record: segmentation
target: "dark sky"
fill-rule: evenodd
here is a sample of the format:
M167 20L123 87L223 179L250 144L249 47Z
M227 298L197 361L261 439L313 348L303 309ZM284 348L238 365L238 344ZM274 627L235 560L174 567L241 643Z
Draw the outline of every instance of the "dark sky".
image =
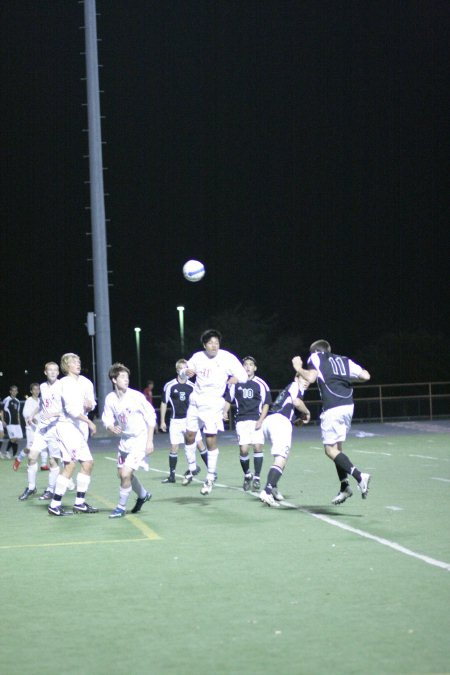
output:
M301 333L306 343L326 336L340 352L348 353L390 331L426 330L448 334L449 280L448 190L450 59L450 3L442 1L350 0L97 0L105 178L111 288L110 293L113 358L132 363L135 358L134 325L142 326L143 370L151 370L152 346L178 328L177 304L186 305L186 325L241 303L280 316L280 329ZM2 87L3 95L1 139L3 154L1 240L2 325L0 394L5 395L9 380L21 381L24 368L37 378L44 360L58 359L64 351L76 351L90 364L90 343L84 324L92 305L89 205L84 62L83 5L74 0L5 0L1 10ZM181 277L182 263L189 258L201 259L208 271L201 284L190 284Z

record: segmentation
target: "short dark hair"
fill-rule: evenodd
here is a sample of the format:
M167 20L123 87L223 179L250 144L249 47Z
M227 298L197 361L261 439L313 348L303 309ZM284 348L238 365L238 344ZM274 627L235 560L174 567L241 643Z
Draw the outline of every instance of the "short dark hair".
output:
M201 344L204 346L210 339L214 337L218 339L220 344L222 337L221 333L217 330L213 329L209 329L205 331L204 331L201 336Z
M116 362L110 367L108 375L111 381L118 376L120 372L127 372L129 376L130 374L130 370L123 364L119 362Z
M331 352L331 346L328 341L327 341L323 339L319 339L311 344L310 349L309 347L310 353L319 352Z
M242 359L242 363L243 363L248 360L252 361L256 367L257 365L256 359L253 356L249 355L247 356L246 356Z

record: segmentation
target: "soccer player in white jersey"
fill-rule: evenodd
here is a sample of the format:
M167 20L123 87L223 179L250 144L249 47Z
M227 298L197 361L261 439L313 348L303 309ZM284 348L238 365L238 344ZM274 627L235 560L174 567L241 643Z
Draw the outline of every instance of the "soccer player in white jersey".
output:
M140 511L143 504L151 498L151 493L147 492L140 482L135 474L146 456L152 453L154 448L153 439L156 422L156 414L153 407L142 393L129 387L130 370L124 365L120 363L114 363L109 370L109 377L115 390L106 396L102 420L105 427L115 435L120 437L118 449L118 459L117 466L120 483L119 496L119 503L109 517L118 518L125 516L127 501L132 490L137 494L137 499L131 513L136 513Z
M64 516L73 513L64 510L61 504L62 498L69 487L72 476L78 462L80 467L76 480L76 497L73 511L80 513L95 513L99 510L91 506L84 500L89 486L94 462L88 444L89 433L96 434L96 427L86 414L95 408L95 398L92 381L81 375L81 362L79 356L73 353L65 353L61 359L61 371L67 375L60 380L62 409L56 425L56 434L61 450L61 456L64 466L56 481L55 491L48 509L49 515Z
M184 444L188 468L183 477L182 484L187 485L191 483L194 475L198 474L200 470L196 463L196 450L185 444L186 416L189 403L189 399L194 387L193 383L180 375L180 371L186 368L187 363L186 359L180 359L175 363L176 377L169 381L164 385L162 398L160 406L160 429L164 432L168 431L165 419L167 410L170 405L169 439L171 446L169 454L169 476L161 481L164 484L177 482L175 477L178 458L178 449L180 444ZM199 430L196 435L196 445L205 464L207 467L207 451Z
M197 431L202 428L205 434L208 456L208 471L206 479L200 491L204 496L211 492L215 480L217 463L219 452L217 445L217 433L224 430L223 422L224 396L226 385L246 382L248 378L244 368L235 355L228 351L220 349L221 335L217 330L211 329L202 333L201 340L204 350L194 353L188 361L186 370L181 371L182 377L185 373L189 377L196 377L194 390L190 397L186 426L186 446L195 446L195 439Z
M305 391L309 383L297 373L294 381L285 387L279 394L271 406L268 414L263 422L262 428L265 436L271 443L271 453L273 457L272 465L269 470L265 487L259 495L261 501L272 507L277 507L284 498L278 490L277 486L285 468L292 444L292 426L295 422L297 416L301 415L302 421L306 424L310 419L310 412L302 400Z
M226 390L224 416L225 420L231 403L234 399L236 407L235 417L236 429L240 450L240 462L244 475L243 490L248 491L251 487L255 490L260 491L260 478L263 462L263 456L264 435L262 429L263 422L269 410L272 399L271 393L266 382L256 375L257 365L254 356L245 356L242 362L248 376L248 380L245 384L231 385ZM250 470L249 446L253 446L254 475Z
M32 445L35 433L37 429L37 420L35 419L35 415L39 409L39 403L40 387L39 383L32 383L30 386L30 395L26 400L22 411L22 415L25 421L26 441L26 447L21 450L13 463L13 470L18 471L21 462L25 456L29 455L30 449ZM47 446L41 453L41 471L49 471Z
M37 405L30 413L37 426L30 448L27 471L28 477L28 485L18 500L25 501L30 496L36 493L36 480L38 468L37 460L44 450L49 453L49 463L48 486L39 499L44 500L51 500L59 473L60 448L56 434L56 424L62 409L59 377L59 366L54 362L47 362L44 367L44 372L48 380L40 385L40 394Z
M353 495L347 478L350 474L357 482L363 499L367 498L371 478L370 474L362 472L354 466L348 457L342 450L343 443L350 428L354 409L352 383L365 382L371 379L369 372L347 357L333 354L328 341L321 339L314 342L310 347L309 369L302 369L302 361L300 357L295 357L294 367L310 384L317 381L322 401L323 410L320 416L322 437L325 453L334 463L341 483L339 493L331 502L336 505L341 504Z

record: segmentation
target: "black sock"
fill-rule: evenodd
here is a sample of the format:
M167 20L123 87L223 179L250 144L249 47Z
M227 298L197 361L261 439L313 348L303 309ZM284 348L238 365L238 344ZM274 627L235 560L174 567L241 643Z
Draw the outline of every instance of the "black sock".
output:
M276 488L278 482L282 475L283 471L278 466L272 465L269 471L266 484L265 491L271 495L273 489Z
M254 453L254 473L255 477L259 477L261 473L263 463L263 459L264 457L263 453Z
M207 449L200 451L200 455L206 467L208 466L208 456Z
M351 474L356 480L359 483L361 479L361 475L359 470L353 466L349 458L341 451L334 460L337 470L340 469L346 472L346 474Z
M249 455L243 456L241 453L240 458L240 463L243 471L246 475L250 473L249 469L250 465Z
M170 453L169 456L169 464L170 474L175 474L178 457L178 456L179 455Z
M347 472L343 469L335 464L336 469L340 482L340 490L343 491L345 490L349 483L347 477Z

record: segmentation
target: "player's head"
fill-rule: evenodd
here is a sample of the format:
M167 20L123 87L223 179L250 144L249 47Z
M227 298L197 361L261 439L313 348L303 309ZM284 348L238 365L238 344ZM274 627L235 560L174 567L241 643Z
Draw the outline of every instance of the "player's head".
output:
M242 363L246 371L248 376L251 378L254 374L257 369L257 365L256 360L253 356L247 356L242 359Z
M40 384L35 382L30 384L30 392L32 396L38 396L40 392Z
M179 373L181 369L182 370L187 366L187 362L186 359L179 359L175 364L176 372Z
M51 362L47 362L44 367L44 373L46 376L48 381L51 383L55 382L58 377L59 373L59 367L57 363L52 361Z
M12 397L16 397L18 392L18 388L17 385L11 385L9 389L9 392Z
M209 329L205 331L204 331L200 339L201 339L201 343L205 348L207 343L209 343L212 339L216 339L218 342L220 347L220 343L222 339L222 335L221 334L218 330L213 329Z
M321 352L331 352L331 346L328 341L327 341L323 339L319 339L311 344L310 349L309 347L310 353Z
M71 370L80 372L81 367L81 362L80 358L77 354L73 353L65 353L61 358L61 370L64 374L68 374Z
M109 378L112 382L117 379L120 373L126 373L129 379L130 374L130 370L123 364L119 362L115 362L117 363L112 364L109 370L108 374Z

